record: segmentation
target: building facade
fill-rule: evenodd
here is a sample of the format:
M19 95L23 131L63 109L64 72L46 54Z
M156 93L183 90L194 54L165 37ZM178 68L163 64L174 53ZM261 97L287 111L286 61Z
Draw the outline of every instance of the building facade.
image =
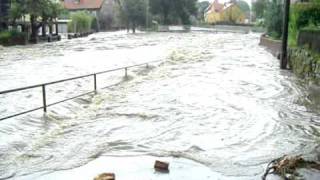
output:
M233 2L225 3L219 3L219 1L217 0L215 0L207 9L204 16L205 16L205 22L209 24L214 24L222 22L225 23L234 23L241 24L245 23L246 14L239 8L237 4Z

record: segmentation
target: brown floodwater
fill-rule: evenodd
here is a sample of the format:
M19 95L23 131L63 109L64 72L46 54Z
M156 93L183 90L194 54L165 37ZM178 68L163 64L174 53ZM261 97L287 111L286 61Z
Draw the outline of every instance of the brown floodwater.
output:
M141 67L130 69L128 79L123 79L124 71L98 76L98 87L116 84L99 90L98 94L86 96L51 107L46 116L40 111L0 122L0 179L91 179L97 174L110 169L118 174L119 179L183 179L259 179L269 161L285 154L295 155L302 154L309 159L316 160L320 139L319 88L305 83L295 77L290 71L280 70L278 60L263 48L259 46L259 34L195 32L183 33L139 33L134 35L123 32L96 33L86 38L62 41L54 43L12 47L8 48L0 47L0 91L13 88L51 81L148 61L161 60L162 62L152 64L149 68ZM7 95L0 95L0 115L3 116L40 106L42 102L40 88ZM93 89L93 82L91 78L47 86L49 103L64 99ZM172 163L170 175L160 175L152 171L152 161L162 158ZM307 172L310 178L318 179L317 172Z

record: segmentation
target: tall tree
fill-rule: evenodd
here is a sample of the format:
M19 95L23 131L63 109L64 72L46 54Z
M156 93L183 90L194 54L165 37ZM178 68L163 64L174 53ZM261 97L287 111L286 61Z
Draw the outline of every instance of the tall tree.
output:
M146 20L146 13L147 7L146 0L116 0L121 10L120 18L124 21L127 27L128 30L131 25L131 27L133 31L134 34L138 25L144 25Z
M30 16L31 28L31 39L32 41L36 41L36 36L37 38L39 28L44 24L50 19L56 18L61 12L61 6L57 3L60 3L53 0L23 0L25 1L20 1L19 4L24 7L25 11L25 14L27 14Z
M182 24L190 24L190 16L193 15L197 15L197 8L196 4L197 0L150 0L150 6L151 12L155 15L160 15L162 18L162 23L165 24L169 24L178 19L180 20Z
M268 34L274 38L280 38L282 35L282 31L283 31L282 27L283 21L283 8L282 4L277 1L279 0L273 0L267 4L267 10L265 16L265 25L267 29Z
M163 24L168 24L170 23L169 19L169 15L171 11L173 11L173 6L172 0L150 0L150 9L152 14L156 15L160 15L162 18Z
M236 3L239 7L244 13L249 12L250 12L250 7L248 3L246 1L242 0L238 0L237 2L236 0Z
M10 18L12 25L13 23L14 30L16 27L16 21L21 18L26 14L26 8L25 4L23 0L12 0L11 3L11 4L9 12L9 20Z
M256 0L256 1L252 3L253 11L255 14L256 18L263 18L264 15L268 4L269 0Z

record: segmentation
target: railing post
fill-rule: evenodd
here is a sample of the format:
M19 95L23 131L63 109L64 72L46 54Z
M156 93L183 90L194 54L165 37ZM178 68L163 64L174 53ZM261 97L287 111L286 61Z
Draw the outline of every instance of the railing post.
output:
M126 66L125 71L125 77L129 76L128 75L127 70L128 68Z
M45 85L42 85L42 89L43 101L43 109L46 114L47 111L46 97L46 90Z
M92 75L94 76L94 91L97 92L97 81L96 74Z

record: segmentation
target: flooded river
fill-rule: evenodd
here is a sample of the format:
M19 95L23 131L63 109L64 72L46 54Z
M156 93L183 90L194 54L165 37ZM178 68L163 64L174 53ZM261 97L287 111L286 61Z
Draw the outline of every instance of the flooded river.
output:
M279 70L279 61L259 45L259 34L245 34L198 32L182 33L139 33L134 35L123 32L97 33L86 38L60 41L56 43L0 48L0 91L14 88L72 77L153 60L161 60L162 62L150 64L150 68L142 67L128 69L129 78L124 78L124 70L98 76L98 88L107 87L96 94L86 96L54 106L50 107L46 116L40 111L0 122L0 179L91 179L97 174L110 170L117 173L120 179L259 179L269 161L285 154L302 154L310 158L316 159L320 138L320 121L319 106L311 100L307 85L301 82L288 71ZM0 113L2 117L18 112L42 106L41 88L0 96ZM93 78L84 79L48 86L48 99L50 103L93 90ZM171 172L167 175L160 175L152 171L153 160L162 158L172 163Z

